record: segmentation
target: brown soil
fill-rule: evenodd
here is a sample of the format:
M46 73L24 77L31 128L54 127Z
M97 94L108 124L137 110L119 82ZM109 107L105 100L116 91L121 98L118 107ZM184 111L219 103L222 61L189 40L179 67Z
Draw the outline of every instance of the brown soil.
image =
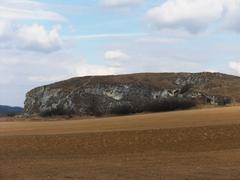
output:
M74 120L68 121L42 122L0 122L0 179L6 180L22 179L26 180L31 179L37 180L44 179L95 179L103 180L148 179L152 180L165 179L239 179L240 175L240 108L237 107L208 109L151 114L120 117L83 120L79 121Z

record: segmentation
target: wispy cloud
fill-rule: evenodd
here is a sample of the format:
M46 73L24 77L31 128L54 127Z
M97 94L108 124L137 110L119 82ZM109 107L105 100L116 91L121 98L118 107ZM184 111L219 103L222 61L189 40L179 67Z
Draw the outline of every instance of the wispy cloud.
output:
M123 38L136 37L149 35L146 33L104 33L102 34L93 34L83 35L69 36L65 36L65 39L70 39L81 40L85 40L83 39L88 40L102 39L111 38Z
M146 37L143 37L136 40L136 42L142 43L155 44L171 44L176 43L184 40L180 38L179 38L163 37L165 38L161 37L157 37L150 36Z
M64 21L65 19L63 16L58 13L52 11L48 9L48 7L46 4L31 0L10 0L12 1L6 0L1 0L0 3L0 18L11 19L17 20L21 19L25 20L29 19L30 20L41 20L60 21Z
M116 8L127 7L136 5L140 4L144 2L144 0L100 0L101 4L106 7L111 8Z

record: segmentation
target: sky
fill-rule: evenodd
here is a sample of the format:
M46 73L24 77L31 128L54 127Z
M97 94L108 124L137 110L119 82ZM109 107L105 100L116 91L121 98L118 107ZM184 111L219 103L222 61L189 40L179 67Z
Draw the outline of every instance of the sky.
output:
M205 71L226 73L240 76L240 0L110 0L4 0L0 0L0 104L15 106L23 106L26 92L35 87L78 76L120 74L144 72L200 72Z

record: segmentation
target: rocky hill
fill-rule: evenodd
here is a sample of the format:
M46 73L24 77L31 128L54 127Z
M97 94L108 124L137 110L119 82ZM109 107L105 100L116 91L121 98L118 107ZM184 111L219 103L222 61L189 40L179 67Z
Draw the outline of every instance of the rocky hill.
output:
M73 78L68 80L59 82L49 85L36 88L27 93L25 104L25 114L29 115L36 114L71 114L86 115L98 113L101 114L107 114L112 113L114 109L121 107L130 108L137 112L143 111L147 104L153 104L162 100L175 99L181 100L181 99L194 101L198 104L202 104L223 105L231 103L240 102L240 77L218 73L143 73L141 74L122 75L110 76L93 76Z
M0 116L14 115L19 114L23 112L23 108L19 107L13 107L0 105Z

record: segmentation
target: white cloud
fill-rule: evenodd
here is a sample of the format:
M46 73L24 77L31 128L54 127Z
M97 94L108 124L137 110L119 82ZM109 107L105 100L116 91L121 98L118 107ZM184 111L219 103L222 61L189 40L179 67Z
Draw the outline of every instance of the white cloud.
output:
M223 14L224 16L224 28L228 29L233 31L240 32L240 25L239 21L240 17L240 0L228 0L227 3L228 1L227 5L225 2L225 9Z
M75 54L72 54L72 52L63 51L55 52L57 53L45 54L36 52L34 53L26 53L22 51L10 51L0 50L1 55L0 60L0 75L3 77L5 73L7 78L3 78L0 84L15 84L15 85L23 83L31 84L32 83L40 85L78 76L97 75L105 75L114 74L119 71L115 68L110 66L102 65L98 65L89 63L83 58L79 55Z
M5 78L0 78L0 87L0 103L2 104L23 105L24 100L26 92L38 86L78 76L93 75L101 75L116 74L120 71L116 68L105 65L99 65L93 64L88 62L78 54L74 54L74 52L63 51L59 51L54 53L39 53L37 52L27 53L23 51L13 50L8 51L6 50L0 50L0 76Z
M60 36L58 27L55 27L47 29L43 26L36 23L31 25L24 20L40 20L61 21L65 18L59 14L49 10L47 5L34 0L0 0L0 49L13 49L33 51L50 52L56 51L62 48L63 42ZM27 24L28 25L23 25L23 22Z
M210 68L206 69L206 72L216 73L219 72L218 70L214 69L208 69Z
M77 76L81 76L98 75L112 75L117 73L118 71L118 69L113 67L101 65L98 65L83 63L79 64L76 64L75 67L76 74Z
M109 8L116 8L127 7L137 5L143 2L145 0L101 0L102 5Z
M209 23L221 17L221 13L223 12L223 5L220 0L204 0L206 1L200 0L168 0L161 5L150 9L147 13L147 18L152 22L159 28L183 28L189 31L193 32L197 32L207 27Z
M31 26L24 26L19 29L16 35L17 39L21 42L18 43L22 43L23 48L33 50L49 52L55 51L61 49L62 45L63 47L63 42L59 34L59 29L58 27L54 27L49 31L46 30L43 26L36 24L35 24Z
M7 21L3 22L4 21L0 22L0 49L21 49L33 51L50 52L56 51L62 48L63 44L63 42L59 34L59 27L53 27L52 29L48 30L43 26L37 24L29 25L19 25L11 23Z
M80 60L80 62L75 62L71 61L70 63L66 64L65 68L62 66L55 66L55 67L52 65L49 67L57 69L57 71L61 69L63 70L61 74L60 71L57 73L53 73L53 75L49 73L49 74L44 75L40 73L39 75L35 75L27 77L27 80L33 83L38 83L45 84L59 81L67 79L73 77L81 76L85 76L106 75L112 75L117 73L118 71L116 68L107 66L101 65L90 64L86 62ZM1 80L0 83L1 85Z
M233 61L229 63L229 66L230 68L238 73L240 73L240 61Z
M38 20L45 20L58 21L62 21L66 19L61 15L55 12L49 11L47 5L43 3L42 3L32 0L1 0L0 3L0 18L12 19L17 20L23 19Z
M240 16L240 0L166 0L165 2L149 10L146 15L151 24L155 26L160 29L168 28L170 29L181 28L193 33L199 32L207 28L214 23L220 22L221 26L235 31L237 27L240 30L239 20Z
M108 50L110 51L106 51L104 55L104 58L107 60L113 60L115 61L127 59L129 58L129 55L125 53L121 50Z

